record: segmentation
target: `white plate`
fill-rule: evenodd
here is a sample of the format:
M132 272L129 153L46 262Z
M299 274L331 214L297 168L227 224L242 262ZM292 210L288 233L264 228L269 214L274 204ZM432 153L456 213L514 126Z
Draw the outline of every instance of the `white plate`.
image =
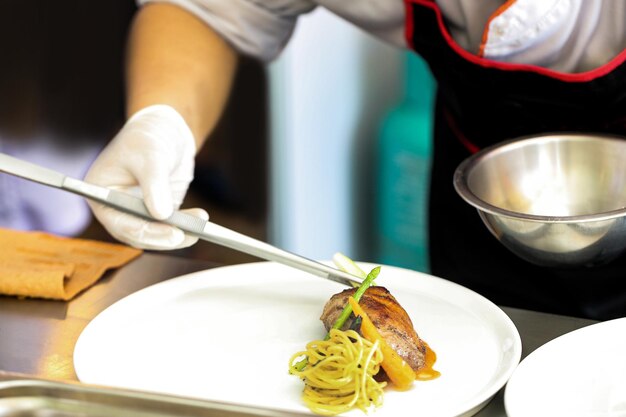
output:
M561 336L545 344L527 356L520 364L507 385L505 392L505 407L509 417L551 417L556 416L579 417L626 417L626 317L588 326Z
M324 337L325 331L319 318L324 305L331 295L344 289L338 284L272 262L259 262L206 270L166 281L141 290L115 303L90 322L78 339L74 353L74 365L79 379L84 382L300 412L309 411L301 402L302 381L288 374L288 362L292 354L303 349L306 342ZM384 265L376 284L387 287L408 312L418 333L439 356L435 368L443 374L436 380L416 383L409 392L386 391L383 406L375 412L378 417L403 415L408 408L423 416L463 416L475 414L507 381L520 359L521 343L518 331L506 314L491 302L466 288L429 275ZM368 272L374 265L360 264Z

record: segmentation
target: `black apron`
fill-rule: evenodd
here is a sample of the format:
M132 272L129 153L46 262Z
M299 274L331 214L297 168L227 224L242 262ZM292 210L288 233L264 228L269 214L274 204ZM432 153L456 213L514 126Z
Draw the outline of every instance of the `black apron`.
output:
M405 0L407 41L417 53L427 61L438 84L438 91L435 118L434 149L429 208L429 249L432 274L456 282L481 294L500 305L599 319L607 319L626 316L626 255L604 266L563 269L536 266L520 259L499 243L482 222L474 208L462 200L453 187L453 175L457 166L473 152L491 144L525 135L564 131L608 133L626 136L626 50L607 64L592 71L576 74L566 74L530 65L498 63L466 52L453 41L445 26L441 12L433 0Z

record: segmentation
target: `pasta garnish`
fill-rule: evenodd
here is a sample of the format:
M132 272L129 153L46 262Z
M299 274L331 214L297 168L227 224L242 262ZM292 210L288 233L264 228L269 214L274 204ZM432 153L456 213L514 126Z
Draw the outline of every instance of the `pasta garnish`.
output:
M383 402L383 392L386 382L378 382L373 377L379 372L383 356L378 341L373 343L362 337L354 330L343 331L336 329L331 329L326 340L319 340L308 343L305 350L297 353L292 356L289 363L290 373L301 378L304 382L303 401L314 413L322 415L337 415L356 407L367 413L373 407L380 407ZM307 362L304 367L298 366L303 360Z

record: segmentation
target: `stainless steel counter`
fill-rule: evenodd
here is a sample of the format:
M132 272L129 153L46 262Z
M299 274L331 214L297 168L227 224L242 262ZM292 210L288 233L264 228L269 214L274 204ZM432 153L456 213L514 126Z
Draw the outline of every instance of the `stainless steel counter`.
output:
M72 362L74 345L79 335L90 320L116 301L138 290L158 282L189 273L218 266L211 262L185 259L159 254L146 253L121 269L107 273L96 285L69 302L37 300L25 300L0 296L0 373L4 372L4 380L13 373L28 377L76 383L77 379ZM595 323L591 320L561 316L503 307L521 333L524 357L547 341L573 330ZM481 417L506 416L503 404L503 390L476 416Z

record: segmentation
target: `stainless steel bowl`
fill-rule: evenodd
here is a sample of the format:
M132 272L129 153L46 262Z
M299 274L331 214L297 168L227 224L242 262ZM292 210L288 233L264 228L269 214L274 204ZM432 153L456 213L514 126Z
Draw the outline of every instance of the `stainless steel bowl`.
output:
M480 216L493 235L511 251L526 260L538 265L560 267L590 266L607 263L626 250L626 139L613 136L580 134L550 134L541 136L527 137L502 143L483 150L466 159L457 169L454 176L455 189L464 200L476 208Z

